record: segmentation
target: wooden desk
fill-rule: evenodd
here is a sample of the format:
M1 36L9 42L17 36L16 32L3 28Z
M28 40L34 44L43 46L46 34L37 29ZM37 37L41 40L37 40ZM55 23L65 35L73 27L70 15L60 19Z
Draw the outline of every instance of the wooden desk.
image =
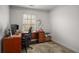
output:
M3 51L5 53L20 53L21 51L22 46L21 48L22 45L20 44L22 44L21 41L21 34L17 35L13 35L12 37L4 37L2 41ZM45 33L43 32L35 32L37 33L32 33L32 39L37 39L39 43L40 42L45 42L46 40Z
M33 33L32 34L32 39L37 39L39 43L40 42L46 42L46 39L45 32L35 32Z
M46 42L46 37L44 32L38 32L38 41L41 42Z
M32 39L38 39L38 32L33 32L32 35Z
M3 53L20 53L21 51L21 36L19 35L14 35L11 37L4 37L2 41L3 51Z

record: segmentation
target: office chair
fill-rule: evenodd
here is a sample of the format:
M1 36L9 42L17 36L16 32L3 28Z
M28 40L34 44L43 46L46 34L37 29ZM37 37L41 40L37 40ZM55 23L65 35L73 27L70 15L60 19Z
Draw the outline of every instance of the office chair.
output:
M28 33L23 33L22 36L22 48L24 48L27 53L27 48L31 48L31 49L33 48L29 46L32 38L32 26L31 28L30 26L29 31Z

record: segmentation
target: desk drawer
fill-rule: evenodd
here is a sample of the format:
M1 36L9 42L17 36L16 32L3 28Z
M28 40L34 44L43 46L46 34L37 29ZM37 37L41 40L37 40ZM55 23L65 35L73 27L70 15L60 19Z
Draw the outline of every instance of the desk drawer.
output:
M3 52L6 53L17 53L21 52L21 38L17 37L13 37L15 38L9 38L5 39L4 37L3 42Z

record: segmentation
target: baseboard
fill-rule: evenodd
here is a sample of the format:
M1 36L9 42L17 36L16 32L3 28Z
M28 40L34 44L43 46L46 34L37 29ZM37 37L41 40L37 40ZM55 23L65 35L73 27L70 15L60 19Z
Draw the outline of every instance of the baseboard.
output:
M61 46L73 52L73 53L77 53L77 52L71 49L66 46L64 46L64 45L60 43L55 40L52 40L52 41Z

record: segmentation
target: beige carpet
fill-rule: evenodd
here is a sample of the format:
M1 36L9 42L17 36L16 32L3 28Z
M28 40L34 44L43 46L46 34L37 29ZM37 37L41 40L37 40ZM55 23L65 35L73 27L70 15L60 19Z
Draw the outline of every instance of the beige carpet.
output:
M28 49L28 53L72 53L72 51L68 49L57 44L53 42L46 42L44 43L34 44L30 45L33 49L28 48L30 49Z

